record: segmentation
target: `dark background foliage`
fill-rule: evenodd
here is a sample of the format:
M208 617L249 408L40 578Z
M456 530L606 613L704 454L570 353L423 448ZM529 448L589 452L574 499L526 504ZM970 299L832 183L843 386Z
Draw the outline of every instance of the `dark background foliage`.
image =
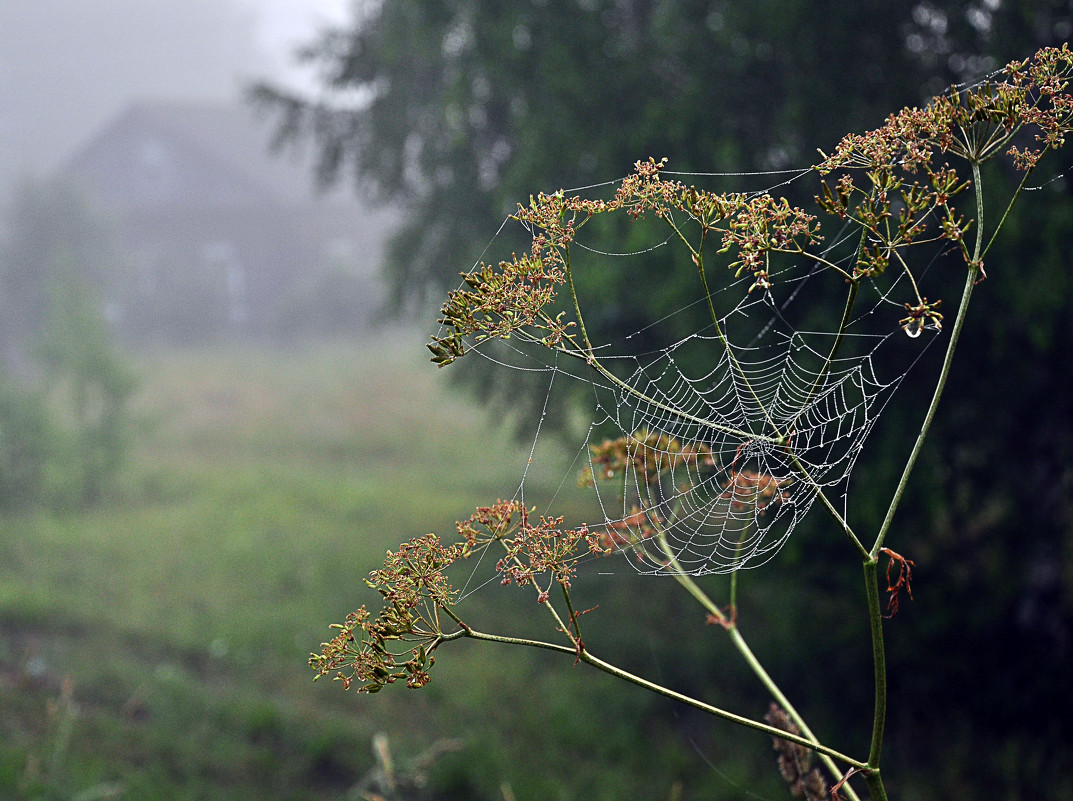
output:
M620 177L638 158L669 156L674 169L689 171L771 170L808 164L847 133L877 127L888 113L1069 37L1073 16L1069 2L896 3L777 0L749 3L637 0L533 0L509 4L488 0L395 0L362 6L352 28L330 32L306 54L323 69L326 88L363 99L359 111L313 102L260 86L253 95L279 113L284 137L315 138L321 155L319 179L367 182L409 211L384 267L399 305L431 306L478 257L505 214L532 192ZM1073 156L1066 150L1052 159L1045 174L1063 176L1023 199L987 264L989 278L979 288L944 403L889 544L917 562L915 598L890 625L891 716L886 770L894 797L909 797L910 787L929 797L1054 797L1073 791L1073 705L1064 689L1073 655L1073 429L1073 396L1067 376L1071 339L1070 249L1073 244ZM779 675L835 743L860 741L866 734L871 686L858 573L845 567L842 545L816 514L771 567L748 576L761 652L779 653ZM909 376L857 468L854 522L866 531L878 523L928 399L934 371L926 364ZM669 274L660 290L637 298L634 282L596 275L608 309L598 324L603 333L638 329L695 296L691 274L680 281ZM706 669L708 633L687 647L697 657L672 677L687 689L718 693L727 675ZM516 375L499 373L500 398L519 397ZM642 625L658 626L663 607L638 616ZM996 170L989 178L996 186L1016 179ZM470 384L490 377L460 370Z

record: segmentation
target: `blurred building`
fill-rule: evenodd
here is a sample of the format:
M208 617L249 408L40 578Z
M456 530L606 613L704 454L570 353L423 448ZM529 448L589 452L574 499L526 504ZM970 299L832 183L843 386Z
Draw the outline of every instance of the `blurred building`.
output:
M394 220L393 213L356 200L350 190L321 195L314 187L311 161L296 152L271 153L272 124L245 108L194 103L144 102L132 105L105 126L71 157L63 170L111 220L123 264L117 265L114 284L105 289L108 316L126 338L189 342L237 335L260 339L357 327L374 313L382 297L375 271Z

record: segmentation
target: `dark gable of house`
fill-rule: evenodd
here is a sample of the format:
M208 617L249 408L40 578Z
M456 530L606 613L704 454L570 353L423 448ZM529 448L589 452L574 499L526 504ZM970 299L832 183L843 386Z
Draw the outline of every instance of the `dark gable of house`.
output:
M305 312L299 306L319 281L339 279L357 295L353 299L354 317L370 313L379 293L373 276L394 215L359 203L339 192L327 197L315 193L310 165L291 154L270 154L271 128L244 108L202 104L140 103L125 110L72 157L65 170L116 223L123 251L129 262L129 275L110 290L110 305L119 328L130 335L190 340L235 333L257 337L276 336Z

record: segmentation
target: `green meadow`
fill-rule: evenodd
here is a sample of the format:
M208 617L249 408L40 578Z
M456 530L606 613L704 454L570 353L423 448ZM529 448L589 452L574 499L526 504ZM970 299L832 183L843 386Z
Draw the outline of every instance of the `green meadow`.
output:
M430 531L446 533L475 506L514 494L530 450L448 386L445 375L425 362L420 335L398 330L357 342L269 353L238 348L144 354L135 359L142 386L137 399L138 434L124 478L103 503L87 512L30 511L0 518L0 799L360 799L361 782L376 765L370 743L385 733L399 774L429 749L443 750L428 773L428 797L504 799L666 797L699 762L664 703L547 654L460 642L443 651L431 685L418 693L394 686L374 697L344 693L336 682L313 682L306 658L350 610L378 599L361 581L399 541ZM530 595L492 582L467 601L471 614L503 631L555 636ZM579 509L568 460L548 437L526 481L527 500L556 496L565 507ZM637 608L634 583L626 576L606 593L641 626L655 607ZM756 780L726 766L720 768L716 783L728 789ZM638 649L620 627L605 643L628 654Z

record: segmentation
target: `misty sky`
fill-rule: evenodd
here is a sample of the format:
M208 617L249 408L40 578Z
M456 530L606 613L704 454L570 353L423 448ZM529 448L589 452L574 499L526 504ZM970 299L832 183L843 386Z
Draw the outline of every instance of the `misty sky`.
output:
M0 198L5 197L21 176L46 176L102 125L134 100L157 99L237 101L245 81L262 76L301 86L310 80L291 65L291 51L327 23L347 20L348 0L73 0L0 0Z

